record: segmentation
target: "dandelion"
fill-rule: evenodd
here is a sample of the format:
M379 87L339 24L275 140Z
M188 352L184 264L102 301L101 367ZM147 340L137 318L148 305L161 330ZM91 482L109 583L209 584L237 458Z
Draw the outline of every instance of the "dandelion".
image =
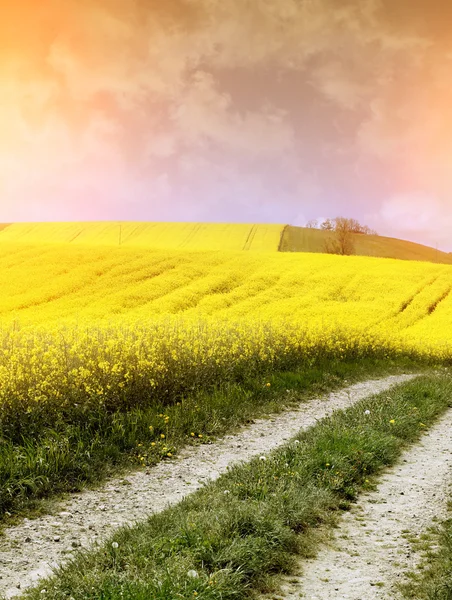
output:
M165 439L165 434L160 434L160 438L163 439Z
M119 546L118 542L114 541L113 540L112 544L111 544L113 549L117 549Z
M392 419L388 422L392 425L396 424L395 423L395 419Z
M260 455L259 460L264 461L266 461L267 460L265 456L261 456Z
M271 385L270 381L269 383L268 381L266 384L266 387L270 387Z
M187 573L187 575L188 577L194 579L199 577L198 572L195 570L189 570Z
M190 435L193 437L195 437L195 433L193 432L192 431Z
M149 427L149 431L152 432L154 431L154 428L151 424Z
M198 438L203 438L203 436L204 435L200 434L199 433Z
M365 416L366 415L370 415L371 413L371 411L367 409L367 410L364 411Z
M230 494L230 490L224 490L224 495L226 495Z

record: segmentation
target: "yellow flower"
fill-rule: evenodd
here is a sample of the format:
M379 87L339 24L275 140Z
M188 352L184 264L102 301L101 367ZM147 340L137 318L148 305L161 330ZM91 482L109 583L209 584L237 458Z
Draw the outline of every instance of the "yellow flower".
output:
M193 437L195 437L195 433L193 432L192 431L190 435Z
M391 424L395 424L395 421L396 420L392 419L388 422Z
M160 438L163 439L165 438L165 434L160 434Z
M199 433L198 438L203 438L203 436L204 435L200 434Z
M172 457L172 453L168 452L167 455L168 457Z
M269 383L268 381L266 384L266 387L270 387L271 385L270 381Z
M421 427L425 427L426 425L423 423L419 423L420 428Z

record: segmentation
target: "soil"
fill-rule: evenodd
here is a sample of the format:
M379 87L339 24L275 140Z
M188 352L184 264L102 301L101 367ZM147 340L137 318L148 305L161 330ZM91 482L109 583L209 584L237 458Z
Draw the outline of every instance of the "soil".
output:
M5 535L0 538L0 593L10 599L43 577L50 575L54 567L65 562L80 548L95 547L118 527L139 521L176 503L208 482L219 477L231 464L248 460L257 455L265 454L288 440L302 429L306 429L334 411L344 409L361 399L386 390L394 385L411 379L414 375L400 375L356 384L342 390L302 404L295 410L290 410L266 419L258 420L233 435L228 435L213 444L186 447L174 460L161 462L154 467L131 473L125 477L113 479L98 489L75 494L65 501L60 503L57 512L31 520L26 518L18 525L5 530ZM315 596L323 599L330 596ZM379 527L378 536L382 535Z

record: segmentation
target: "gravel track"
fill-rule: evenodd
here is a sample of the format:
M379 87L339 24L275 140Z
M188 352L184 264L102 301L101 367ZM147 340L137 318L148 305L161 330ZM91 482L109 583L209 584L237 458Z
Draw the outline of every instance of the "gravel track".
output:
M124 477L111 480L100 489L75 494L68 500L61 503L56 514L45 516L32 520L25 519L20 525L7 529L4 537L0 537L0 594L10 598L52 572L52 568L68 560L79 547L93 547L120 526L145 519L150 514L161 511L167 506L176 503L208 482L219 477L231 464L248 460L254 456L268 452L285 442L304 428L310 427L318 420L337 410L345 409L361 399L386 390L395 385L412 379L415 375L400 375L356 384L344 389L302 404L297 409L283 412L270 418L258 420L233 435L228 435L213 444L184 448L176 459L159 463L154 467L129 474Z
M331 547L323 548L314 560L300 562L300 577L286 579L281 597L285 600L303 599L308 600L396 600L401 597L396 585L404 580L404 573L415 570L421 559L421 555L414 551L406 536L422 536L433 523L435 518L444 519L447 515L447 505L452 489L452 410L449 410L437 425L431 428L421 441L403 454L400 460L381 477L376 491L363 495L349 513L345 514L335 534Z

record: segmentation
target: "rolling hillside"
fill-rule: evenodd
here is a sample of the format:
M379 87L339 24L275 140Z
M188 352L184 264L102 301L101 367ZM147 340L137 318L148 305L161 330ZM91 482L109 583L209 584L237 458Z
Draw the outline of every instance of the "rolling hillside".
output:
M79 245L96 245L121 246L133 248L147 248L159 250L193 250L283 252L324 252L325 242L333 234L320 230L277 224L242 224L131 222L72 222L70 223L26 223L0 224L0 242L51 243L67 243ZM354 234L355 251L357 255L408 260L414 260L452 264L452 255L427 246L399 239L379 236L358 235Z
M166 250L182 249L187 250L266 251L276 252L279 247L284 226L275 224L231 224L209 223L168 223L146 222L87 222L55 223L18 223L0 226L0 241L35 243L61 243L138 247Z
M273 323L283 320L314 329L318 335L336 327L366 334L373 331L387 338L413 339L424 347L431 344L450 346L450 332L452 328L452 270L451 266L354 256L346 257L308 253L193 252L62 244L32 245L7 243L1 245L0 260L0 323L6 325L16 320L22 325L50 325L68 322L85 325L100 323L132 323L138 321L175 317L197 322L207 319Z
M389 258L435 262L446 264L452 264L452 254L439 251L433 248L412 242L383 236L353 234L356 255ZM283 233L280 246L281 252L324 252L326 240L334 235L330 232L321 230L291 226L286 226Z

